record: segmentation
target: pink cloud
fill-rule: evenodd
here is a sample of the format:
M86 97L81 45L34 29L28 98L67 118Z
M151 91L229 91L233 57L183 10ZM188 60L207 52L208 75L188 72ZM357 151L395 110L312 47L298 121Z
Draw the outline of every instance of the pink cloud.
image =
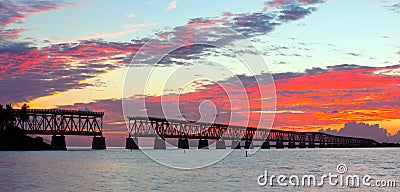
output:
M1 25L0 34L3 39L8 40L16 39L19 33L23 32L23 29L4 29L11 24L23 24L25 19L29 17L33 14L43 12L60 9L68 4L58 2L50 1L2 1L0 4L0 10L1 14L0 19L0 27Z
M168 12L176 8L177 6L178 0L174 0L170 2L167 7L166 10Z

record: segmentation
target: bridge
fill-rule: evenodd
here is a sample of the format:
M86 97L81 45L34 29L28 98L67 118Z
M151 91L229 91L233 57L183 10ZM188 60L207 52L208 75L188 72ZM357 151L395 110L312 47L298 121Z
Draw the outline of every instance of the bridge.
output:
M214 140L216 149L226 149L226 141L231 140L231 149L239 149L243 147L246 149L254 148L254 143L259 143L262 149L269 149L271 146L279 149L286 148L316 148L314 147L325 148L339 147L343 148L366 147L374 147L379 145L379 143L371 139L351 137L338 136L317 132L297 132L272 129L266 129L250 127L223 125L225 124L204 123L191 121L177 120L168 120L164 118L150 117L141 117L127 116L129 136L126 140L126 149L139 149L138 141L138 137L154 137L154 149L166 149L165 139L170 138L174 138L178 139L177 148L189 149L189 139L198 139L198 148L210 148L209 140ZM244 145L240 144L244 142Z
M72 110L42 109L28 109L24 110L18 109L14 109L14 113L16 118L15 126L24 130L27 134L44 135L52 135L51 145L56 149L66 149L65 135L74 135L93 136L92 145L92 149L106 149L105 139L102 134L103 130L103 112L80 111Z

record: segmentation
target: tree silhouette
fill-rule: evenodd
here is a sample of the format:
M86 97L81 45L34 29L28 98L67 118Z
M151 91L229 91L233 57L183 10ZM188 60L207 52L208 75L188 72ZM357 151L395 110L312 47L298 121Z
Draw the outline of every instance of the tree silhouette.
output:
M6 130L8 128L13 128L14 126L15 120L16 122L16 117L13 109L11 105L11 103L6 105L6 109L4 111L4 116L5 126Z
M28 136L23 127L18 127L16 120L18 120L19 125L25 126L23 123L29 120L28 110L29 106L27 104L23 104L20 110L14 110L11 104L7 104L4 109L4 106L0 104L0 151L5 150L50 150L55 149L44 142L42 138L38 137L34 138Z
M2 104L0 104L0 132L1 134L5 133L6 130L11 130L9 129L15 128L15 125L17 118L16 119L17 116L20 122L18 123L23 123L28 121L29 120L29 116L27 113L27 109L30 107L26 103L22 105L20 110L16 114L16 110L13 109L11 103L9 104L7 104L5 108L4 108Z
M2 104L0 104L0 132L1 134L4 130L5 128L5 122L4 113L5 111Z
M23 123L29 120L29 117L27 113L27 109L29 108L29 104L28 106L25 102L21 107L21 110L19 112L19 117L22 122Z

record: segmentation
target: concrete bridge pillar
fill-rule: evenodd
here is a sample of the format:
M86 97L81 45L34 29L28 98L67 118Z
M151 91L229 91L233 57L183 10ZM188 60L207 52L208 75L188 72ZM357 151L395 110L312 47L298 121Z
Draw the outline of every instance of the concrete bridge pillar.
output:
M267 140L263 142L261 146L261 149L270 149L270 145L268 140Z
M206 139L200 139L198 145L198 149L209 149L208 144L208 140Z
M306 148L306 143L302 141L302 142L299 143L299 148Z
M296 148L295 142L293 141L289 141L288 146L288 148Z
M138 138L126 138L126 149L139 149L138 142Z
M231 147L231 149L240 149L241 148L240 144L240 140L232 140Z
M310 148L315 148L315 142L309 142L307 147Z
M344 148L348 148L351 146L347 143L349 143L348 140L343 140L341 143L341 147Z
M276 139L276 148L279 149L284 149L284 145L283 140L278 139L277 141Z
M246 140L245 143L245 149L254 149L254 146L251 140Z
M216 145L216 149L226 149L225 140L217 140Z
M288 148L296 148L295 138L295 134L291 134L287 137L289 137L288 140L289 141L288 144ZM299 136L297 137L301 137L303 136Z
M178 148L185 149L189 149L189 143L187 138L179 138L178 143Z
M65 136L64 135L58 136L54 135L52 136L51 145L52 147L57 150L65 150L67 149L66 146Z
M339 143L335 143L333 146L333 148L340 148L340 144Z
M102 137L93 137L92 144L92 149L106 149L106 146L105 137L101 136Z
M336 138L336 139L333 140L334 144L333 142L333 147L335 148L339 148L340 146L339 141L340 140Z
M165 140L164 140L161 138L155 138L154 141L154 149L166 149L166 145Z

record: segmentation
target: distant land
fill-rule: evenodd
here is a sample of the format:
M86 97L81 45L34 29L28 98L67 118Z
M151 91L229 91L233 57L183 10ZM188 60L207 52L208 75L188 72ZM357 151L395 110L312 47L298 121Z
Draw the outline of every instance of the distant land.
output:
M6 128L4 131L3 128L0 132L0 151L9 150L15 151L24 150L55 150L52 146L48 144L43 141L43 138L39 137L32 138L32 137L26 135L24 131L21 129L17 127L13 127L11 128Z

